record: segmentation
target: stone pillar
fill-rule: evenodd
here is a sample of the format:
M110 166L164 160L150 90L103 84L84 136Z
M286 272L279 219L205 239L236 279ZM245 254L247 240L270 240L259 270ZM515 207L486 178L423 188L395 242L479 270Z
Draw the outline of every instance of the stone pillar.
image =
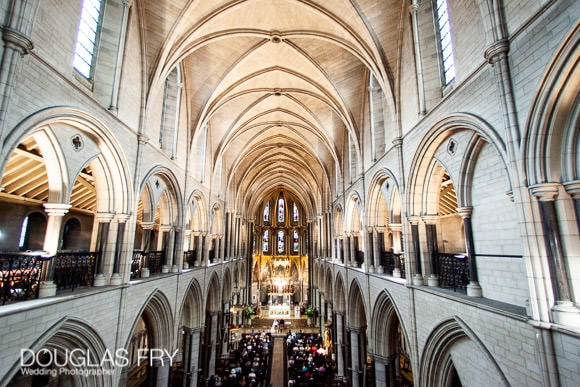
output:
M110 224L115 214L109 213L97 213L96 215L97 233L95 250L100 252L96 268L96 275L94 281L94 286L103 286L106 284L105 267L105 262L112 262L111 256L112 250L109 241Z
M203 246L203 233L196 232L195 234L197 238L196 258L195 262L195 266L200 266L202 265L202 261L203 253L202 254Z
M376 262L377 257L374 254L374 245L373 228L368 226L364 240L365 252L364 251L365 257L365 267L368 268L368 272L374 273L377 267Z
M192 243L191 242L192 234L191 230L187 229L185 230L184 231L184 251L190 251ZM182 264L183 269L188 269L190 268L189 263L185 258L185 254L183 254L184 258L183 259L183 266Z
M349 242L350 252L350 266L353 267L358 267L356 259L356 256L357 246L355 246L356 239L354 233L351 233L349 237L350 243Z
M189 360L190 358L189 367L186 376L186 386L191 387L196 387L198 384L199 362L200 344L200 339L202 327L190 329L190 341L191 343Z
M168 386L169 382L170 364L170 360L168 357L164 357L164 358L160 360L156 359L152 362L151 367L155 369L153 373L156 377L155 378L155 386Z
M397 254L403 252L402 243L402 224L390 224L389 227L391 230L393 237L393 252ZM394 256L395 263L393 273L393 277L400 278L401 276L401 270L399 260Z
M414 285L424 285L423 279L422 270L421 256L419 234L419 217L415 216L408 217L411 227L411 237L413 249L414 265L414 273L412 281Z
M425 231L427 250L427 261L428 265L427 282L428 286L439 287L438 268L438 259L437 255L438 253L437 240L436 225L438 221L438 216L434 215L421 217L425 225Z
M337 376L341 377L345 377L345 369L344 365L345 361L343 354L344 348L343 325L343 320L344 316L343 312L335 312L336 326L336 336L337 340L336 344L336 348Z
M218 319L219 311L211 311L210 316L211 320L209 325L211 326L210 336L209 351L210 351L209 356L209 365L207 375L210 376L215 374L216 365L217 349L217 332L219 328L218 325Z
M530 188L531 194L537 198L540 211L541 221L548 266L554 294L555 304L552 310L553 319L556 323L579 326L580 312L574 305L572 301L572 293L570 287L568 270L563 250L562 242L555 205L555 200L559 192L559 184L551 183L536 185Z
M70 204L56 203L44 203L43 205L48 216L46 231L43 246L43 250L46 251L48 256L53 256L53 258L44 262L43 261L42 274L39 291L39 297L48 297L56 295L56 285L53 280L54 261L58 249L60 238L63 219L65 214L67 213L71 206Z
M359 387L359 375L362 371L360 361L360 352L359 354L360 346L359 339L360 327L349 327L348 331L350 336L351 360L352 373L351 376L351 387Z
M123 280L120 272L121 262L124 255L123 254L125 251L125 245L124 243L125 239L126 223L130 216L129 214L116 214L115 217L117 221L115 251L113 266L113 271L110 282L111 285L118 285L122 284Z
M577 229L580 234L580 180L576 180L578 181L573 181L565 183L564 184L565 189L572 198L574 203L574 209L576 217Z
M180 272L183 265L184 253L183 246L182 233L178 227L174 227L173 238L173 243L170 245L173 246L172 261L171 272L176 273Z
M469 267L469 278L470 282L467 286L467 295L474 297L482 297L482 289L478 282L477 268L476 261L476 257L471 220L471 216L473 208L468 206L469 207L463 207L457 208L458 214L462 217L463 221L466 245Z
M153 230L154 224L153 222L141 222L141 226L143 230L142 243L142 251L146 254L150 249L150 242L151 234ZM150 276L150 271L147 264L147 258L145 258L145 261L141 270L141 277L146 278Z
M388 383L387 367L389 363L389 359L387 357L379 355L372 355L375 366L375 386L389 386L392 385Z
M158 245L158 249L164 251L164 260L162 268L162 273L168 273L173 265L174 239L175 238L174 227L170 225L159 225L159 232L162 233L162 237L159 240Z
M377 228L374 228L374 229L371 235L373 240L372 247L373 251L374 263L375 271L378 273L384 273L384 269L381 264L380 260L381 256L381 248L380 244L379 231L381 231Z

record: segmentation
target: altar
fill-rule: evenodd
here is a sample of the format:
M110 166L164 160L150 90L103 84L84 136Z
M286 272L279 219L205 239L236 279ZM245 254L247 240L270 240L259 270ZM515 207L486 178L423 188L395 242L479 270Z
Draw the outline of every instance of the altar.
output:
M270 318L278 318L276 319L285 318L290 318L291 316L291 312L292 308L289 304L283 303L285 304L279 304L269 305L268 308L268 313Z

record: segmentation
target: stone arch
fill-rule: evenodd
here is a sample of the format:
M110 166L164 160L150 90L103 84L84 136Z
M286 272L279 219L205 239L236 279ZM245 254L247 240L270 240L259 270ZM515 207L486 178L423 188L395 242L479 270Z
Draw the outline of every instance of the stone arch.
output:
M333 294L335 295L334 302L334 307L336 311L341 312L346 312L346 295L345 297L346 289L345 284L341 273L337 273L334 285L334 289Z
M171 221L175 227L180 227L183 223L183 215L181 210L183 207L183 202L181 194L181 189L178 180L172 171L164 167L158 166L151 169L146 175L142 181L140 188L141 193L147 186L151 193L151 199L153 203L152 209L156 208L155 204L159 203L160 197L164 198L165 203L168 214L164 215L166 220Z
M138 324L139 318L143 318L151 331L151 347L160 348L164 348L169 350L173 348L173 341L174 323L173 314L170 303L164 293L156 288L149 296L140 310L134 319L130 332L126 342L125 348L129 348L132 336Z
M358 280L354 279L351 283L348 295L348 316L347 320L350 325L358 327L366 326L368 321L366 315L367 311L367 307L365 305L364 295Z
M97 157L102 168L102 179L104 180L99 189L103 192L104 201L100 205L99 211L128 214L133 207L133 184L131 178L131 171L127 163L123 149L107 126L94 116L75 107L51 107L40 111L28 117L15 126L5 139L5 148L10 149L15 149L19 143L27 137L32 136L38 137L47 155L50 192L48 202L64 203L77 174L82 169L66 169L65 160L70 159L71 155L77 156L79 152L65 151L66 146L76 147L77 151L79 146L91 146L93 151L81 156L85 159L72 164L86 164L89 153L92 158ZM1 160L0 165L0 175L3 175L7 160ZM74 141L76 135L80 136L81 143Z
M328 267L326 271L325 286L325 291L326 299L333 302L334 300L333 286L332 279L332 271L330 267Z
M196 189L191 195L188 204L187 224L192 231L208 231L208 223L209 217L207 213L207 203L204 193Z
M221 296L223 304L228 303L230 302L232 294L232 277L229 268L226 268L225 271L223 278L222 291L222 296Z
M211 311L221 311L221 306L220 301L221 297L220 282L217 274L214 272L211 276L207 287L206 298L205 296L206 302L206 310Z
M487 384L509 386L507 379L492 355L477 336L460 317L454 316L453 318L443 321L433 329L427 339L420 362L419 385L427 387L450 386L450 379L453 372L457 372L458 377L462 380L462 384L469 385L469 381L464 378L469 376L477 377L480 384L484 378L483 372L487 372L488 380ZM473 368L474 362L467 364L465 356L458 358L465 349L471 351L470 358L477 358L477 365ZM455 362L452 357L456 357ZM461 367L471 367L469 369Z
M473 115L464 113L452 115L441 120L434 125L423 138L414 155L410 165L410 175L406 186L407 214L418 215L424 213L428 213L424 199L424 181L428 180L427 176L433 168L433 160L438 150L442 149L442 145L447 141L447 150L452 156L461 151L463 161L458 168L450 168L455 181L462 181L457 190L458 202L468 206L472 198L466 197L466 192L462 187L469 186L472 175L467 168L473 165L464 161L476 158L478 147L469 146L475 141L480 138L491 145L499 156L507 178L507 191L511 191L513 179L508 168L506 146L499 134L484 121ZM457 146L452 144L451 137L457 134L463 134L465 142ZM461 180L458 176L466 176L467 180Z
M201 304L203 293L198 281L195 278L191 280L182 303L180 315L181 317L181 324L190 328L200 327L202 324L202 304Z
M70 358L78 364L82 364L82 358L88 352L92 359L97 359L98 362L104 358L107 348L98 332L94 329L86 322L77 318L65 317L60 320L45 331L46 332L27 347L35 353L45 349L57 354L59 356L68 351ZM100 375L87 374L87 376L79 375L72 375L67 378L71 383L77 386L113 386L112 376L104 373ZM20 372L20 358L1 381L1 385L7 385Z

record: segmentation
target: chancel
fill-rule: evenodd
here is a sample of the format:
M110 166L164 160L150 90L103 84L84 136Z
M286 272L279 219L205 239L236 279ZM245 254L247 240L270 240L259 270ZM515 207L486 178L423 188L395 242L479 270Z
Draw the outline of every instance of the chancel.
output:
M195 0L3 0L0 6L0 385L14 387L53 386L406 386L429 387L484 386L578 386L580 374L580 0Z

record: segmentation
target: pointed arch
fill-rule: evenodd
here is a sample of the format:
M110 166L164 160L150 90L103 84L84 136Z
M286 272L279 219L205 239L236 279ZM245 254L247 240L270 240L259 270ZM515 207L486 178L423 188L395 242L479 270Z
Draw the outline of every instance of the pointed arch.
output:
M203 295L201 288L197 279L193 278L189 285L182 302L180 316L181 325L191 328L201 327L202 323L202 312L203 308L201 303Z
M163 348L172 349L173 345L174 329L175 325L171 305L164 293L158 289L154 289L149 296L135 317L129 334L126 341L125 348L130 348L132 336L136 329L140 318L143 318L147 324L150 331L150 338L152 342L149 347L156 348Z

